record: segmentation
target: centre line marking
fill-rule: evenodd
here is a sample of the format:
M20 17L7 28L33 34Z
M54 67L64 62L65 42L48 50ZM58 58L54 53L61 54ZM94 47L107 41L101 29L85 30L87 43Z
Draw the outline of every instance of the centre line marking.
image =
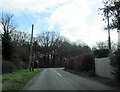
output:
M62 75L58 73L57 73L60 77Z
M55 71L57 74L57 75L62 76L62 75Z

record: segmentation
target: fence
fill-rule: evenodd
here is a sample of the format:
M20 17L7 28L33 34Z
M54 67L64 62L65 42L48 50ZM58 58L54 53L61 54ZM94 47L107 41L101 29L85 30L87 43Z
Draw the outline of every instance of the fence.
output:
M105 57L107 58L96 58L95 61L95 70L97 75L102 77L107 78L113 79L114 77L112 73L113 71L113 67L111 66L109 57Z

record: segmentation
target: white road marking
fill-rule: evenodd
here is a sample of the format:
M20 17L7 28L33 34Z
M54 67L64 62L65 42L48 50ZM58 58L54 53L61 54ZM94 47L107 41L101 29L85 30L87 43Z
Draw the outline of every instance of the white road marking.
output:
M57 74L57 75L62 76L61 74L55 71Z
M63 76L61 74L57 73L59 76Z

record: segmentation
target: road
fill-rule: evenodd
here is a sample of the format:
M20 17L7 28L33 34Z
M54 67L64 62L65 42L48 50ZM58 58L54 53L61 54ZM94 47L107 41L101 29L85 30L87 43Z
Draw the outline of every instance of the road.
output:
M64 68L49 68L45 69L41 72L26 86L24 90L114 90L116 89L103 84L97 82L83 77L67 72L62 69Z

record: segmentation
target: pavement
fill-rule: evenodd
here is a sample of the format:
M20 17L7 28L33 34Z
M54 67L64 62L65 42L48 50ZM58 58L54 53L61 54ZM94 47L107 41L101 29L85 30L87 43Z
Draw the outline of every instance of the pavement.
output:
M34 78L34 79L29 82L23 90L117 90L116 88L110 87L106 85L100 83L86 78L70 73L63 70L63 68L47 68L43 70L35 77Z

